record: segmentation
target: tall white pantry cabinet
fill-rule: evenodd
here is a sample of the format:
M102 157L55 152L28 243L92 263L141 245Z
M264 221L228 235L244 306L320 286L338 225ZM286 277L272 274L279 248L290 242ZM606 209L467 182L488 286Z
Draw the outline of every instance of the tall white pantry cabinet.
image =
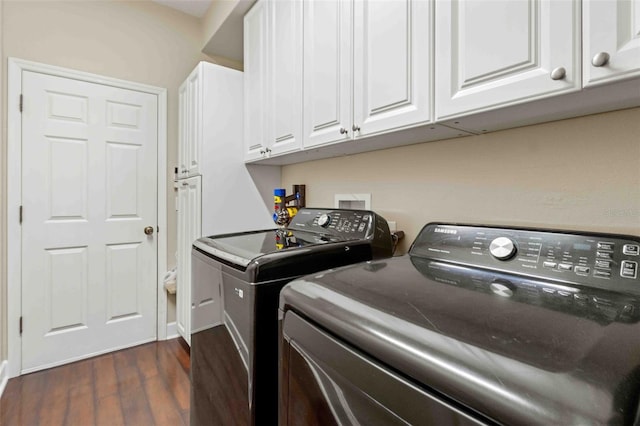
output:
M178 332L190 345L191 295L191 249L193 241L199 237L235 232L274 228L271 214L273 189L280 186L280 168L271 166L253 166L244 164L243 134L243 72L205 62L200 62L179 88L179 118L178 171L175 186L177 194L177 270L176 323Z

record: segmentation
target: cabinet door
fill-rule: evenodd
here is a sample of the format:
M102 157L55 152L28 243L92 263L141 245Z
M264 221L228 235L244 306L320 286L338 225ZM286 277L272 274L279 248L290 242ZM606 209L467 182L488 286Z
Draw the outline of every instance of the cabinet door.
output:
M188 132L190 133L186 147L186 162L187 176L195 176L199 174L200 157L202 138L202 95L202 84L201 73L197 71L190 75L187 81L188 98Z
M302 112L303 106L302 99L302 57L303 53L302 12L303 0L269 0L270 15L269 26L270 35L269 52L269 75L270 99L271 107L267 109L272 127L269 144L272 155L298 150L302 145Z
M351 31L353 2L346 0L325 0L321 1L305 1L303 6L304 48L304 96L305 102L303 116L304 148L332 142L348 140L351 136L352 114L352 87L351 83L352 73L352 48Z
M197 176L177 182L178 188L177 241L178 239L176 310L176 321L178 333L190 344L191 300L191 248L194 240L201 237L201 177Z
M581 87L580 70L580 1L531 0L527 1L498 0L492 1L460 0L436 2L436 39L435 43L436 85L436 113L438 119L445 119L469 113L484 111L577 90Z
M584 83L585 87L618 80L640 76L640 0L584 0L583 5L583 55ZM603 61L604 57L609 60Z
M259 0L244 17L244 133L245 159L250 160L260 158L265 154L269 133L267 117L268 82L267 78L268 8L268 0Z
M178 151L178 177L182 178L187 176L187 156L188 158L187 147L190 143L189 139L191 134L189 124L189 99L188 82L186 81L179 87L179 128Z
M433 2L421 0L391 1L367 0L354 2L354 125L352 129L357 137L428 122L432 119L431 114L431 90L433 78L431 66L433 31Z

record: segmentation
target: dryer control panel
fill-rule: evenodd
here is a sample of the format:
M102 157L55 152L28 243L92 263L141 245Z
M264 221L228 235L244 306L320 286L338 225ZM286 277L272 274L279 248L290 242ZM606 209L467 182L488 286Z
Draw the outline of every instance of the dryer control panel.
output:
M619 235L489 227L432 223L425 226L411 248L410 255L425 258L534 277L623 292L640 294L639 266L640 262L640 239L635 237Z

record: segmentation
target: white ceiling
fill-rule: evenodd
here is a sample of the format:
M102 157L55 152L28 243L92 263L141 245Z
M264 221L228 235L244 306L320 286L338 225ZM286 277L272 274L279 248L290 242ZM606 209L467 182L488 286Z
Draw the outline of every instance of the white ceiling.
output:
M151 0L157 3L161 4L199 18L203 17L206 12L210 6L213 0Z

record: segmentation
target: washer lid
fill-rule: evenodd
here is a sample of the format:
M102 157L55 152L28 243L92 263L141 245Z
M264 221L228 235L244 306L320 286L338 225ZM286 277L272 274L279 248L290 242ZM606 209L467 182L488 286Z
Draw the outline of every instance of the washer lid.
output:
M333 236L328 236L301 231L275 230L246 232L199 238L193 245L206 253L243 267L247 267L254 259L272 253L277 253L298 248L322 245L343 240Z
M281 292L280 308L284 311L293 310L364 353L423 386L446 396L503 424L632 424L635 418L640 390L640 300L634 296L522 278L511 275L407 256L366 263L301 278L290 283Z

